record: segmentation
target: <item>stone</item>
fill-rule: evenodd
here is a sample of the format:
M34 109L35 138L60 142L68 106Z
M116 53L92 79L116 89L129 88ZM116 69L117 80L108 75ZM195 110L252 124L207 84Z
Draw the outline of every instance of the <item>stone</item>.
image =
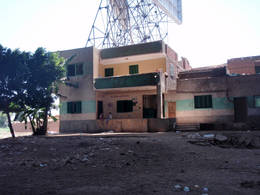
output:
M218 134L215 136L215 140L220 142L224 142L228 140L228 138L227 137L223 135Z
M216 136L213 134L206 134L202 136L204 137L202 138L211 139L212 139Z
M186 192L189 192L190 190L190 188L186 186L185 186L183 190Z
M182 187L180 186L182 185L177 184L173 187L178 191L180 191Z

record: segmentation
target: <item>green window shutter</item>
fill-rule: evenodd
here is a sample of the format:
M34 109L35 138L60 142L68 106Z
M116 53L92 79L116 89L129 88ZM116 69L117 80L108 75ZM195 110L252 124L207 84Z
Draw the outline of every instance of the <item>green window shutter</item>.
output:
M82 113L82 103L80 102L68 102L67 105L67 113L71 114Z
M122 101L117 101L117 111L118 113L133 112L133 101L129 100L120 100Z
M114 75L113 68L105 68L105 77L115 76Z
M82 113L82 109L81 102L76 102L75 105L76 103L76 108L75 113Z
M255 107L260 108L260 96L255 96Z
M129 68L129 74L138 74L139 72L138 65L130 65Z
M67 68L67 76L75 76L75 65L68 65Z
M83 75L83 64L77 64L75 65L76 67L76 75Z
M258 73L259 75L260 71L260 66L255 66L255 70L257 74Z
M212 108L212 96L210 95L204 95L200 96L194 96L194 105L195 109L202 108Z
M72 102L68 102L67 105L67 113L72 113Z

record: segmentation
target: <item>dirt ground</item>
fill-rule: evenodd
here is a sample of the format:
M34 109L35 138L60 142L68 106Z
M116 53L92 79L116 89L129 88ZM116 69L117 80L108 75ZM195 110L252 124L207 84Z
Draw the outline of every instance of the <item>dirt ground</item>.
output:
M200 144L207 142L202 142L198 145L188 141L196 139L188 135L192 133L181 133L169 132L167 133L133 134L116 134L110 133L96 134L54 135L43 137L24 136L14 139L10 138L0 139L0 194L88 194L92 195L123 194L166 194L214 194L218 195L227 194L260 194L260 149L252 146L222 145L216 145L214 141L209 144ZM260 132L243 132L252 137L260 137ZM240 135L237 131L235 134Z

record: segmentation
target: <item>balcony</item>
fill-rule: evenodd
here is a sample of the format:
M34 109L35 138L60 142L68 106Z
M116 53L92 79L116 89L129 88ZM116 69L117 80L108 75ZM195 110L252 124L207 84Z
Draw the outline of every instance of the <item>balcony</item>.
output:
M108 90L128 88L144 87L148 88L148 86L153 86L151 87L155 88L159 80L159 74L155 72L154 73L138 74L123 76L109 77L103 78L99 78L95 79L95 81L94 86L96 90Z

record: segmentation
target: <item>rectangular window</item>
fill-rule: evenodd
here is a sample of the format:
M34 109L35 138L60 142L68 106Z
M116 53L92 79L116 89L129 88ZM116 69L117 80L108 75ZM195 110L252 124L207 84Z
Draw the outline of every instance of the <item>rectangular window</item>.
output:
M256 73L260 73L260 62L255 62L255 69Z
M74 76L83 75L83 64L70 64L72 65L68 65L67 68L67 76Z
M76 64L75 67L76 71L75 75L83 75L83 64Z
M79 100L79 102L68 102L67 105L67 113L71 114L75 114L82 113L82 109L81 106L82 108L82 104Z
M133 112L133 101L131 100L120 100L122 101L117 101L117 111L118 113Z
M75 76L75 65L68 65L67 68L67 76Z
M170 76L173 77L174 77L174 65L172 64L170 64Z
M196 109L203 108L212 108L212 95L202 95L200 96L194 96L194 105Z
M113 68L105 68L105 77L110 77L114 75L113 70Z
M129 68L129 74L138 74L139 72L138 65L130 65Z
M255 96L254 100L255 102L255 106L256 108L260 108L260 96Z

